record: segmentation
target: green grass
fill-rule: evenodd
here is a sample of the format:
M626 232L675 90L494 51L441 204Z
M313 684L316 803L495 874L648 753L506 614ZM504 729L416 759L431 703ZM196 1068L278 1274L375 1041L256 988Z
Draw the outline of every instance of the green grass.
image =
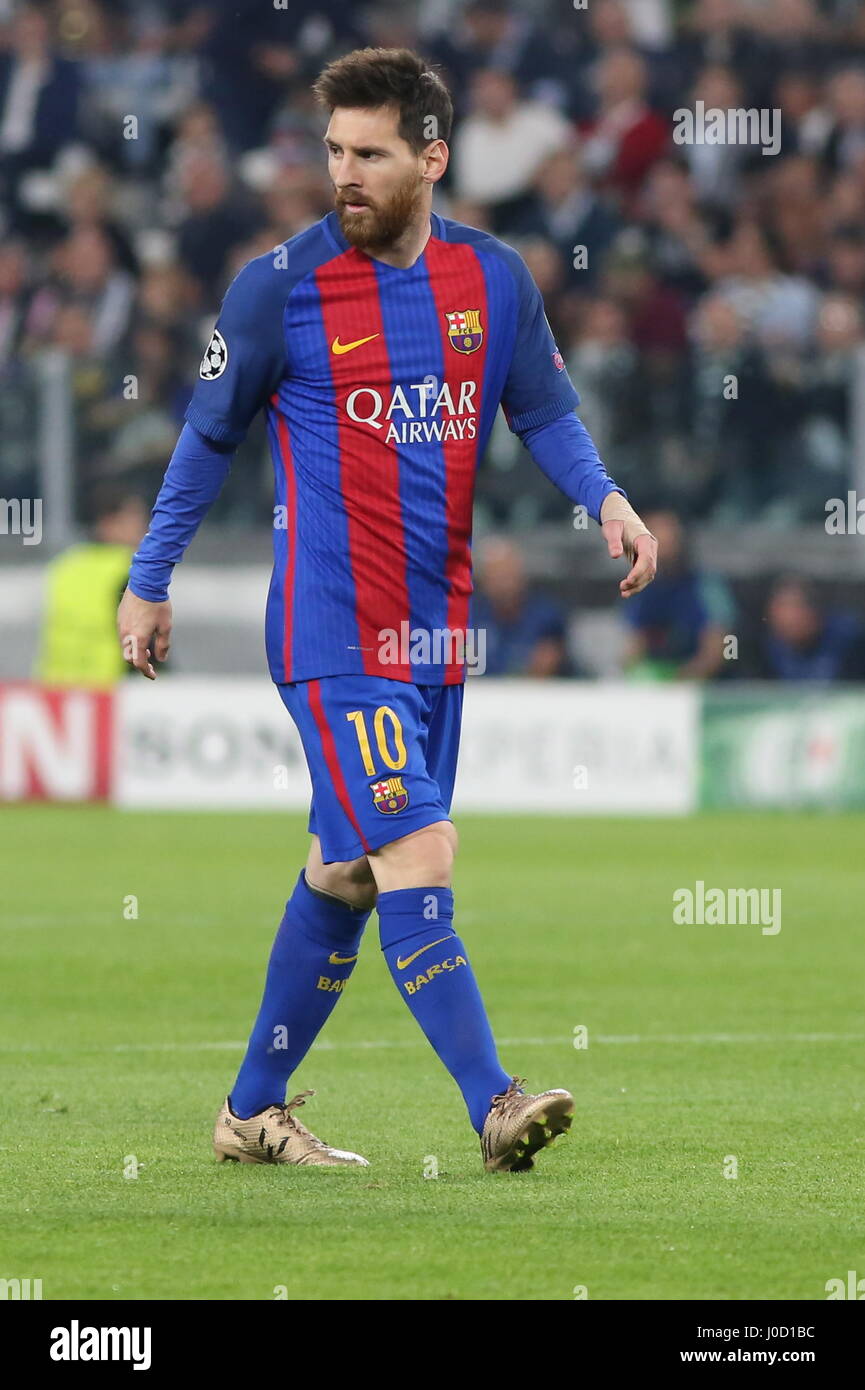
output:
M863 1230L862 870L865 818L714 816L685 821L462 818L456 916L486 998L505 1066L537 1088L568 1086L578 1098L574 1129L526 1175L486 1175L457 1090L424 1041L383 966L373 916L357 970L325 1033L289 1084L318 1090L302 1118L328 1142L364 1152L373 1166L357 1171L217 1165L209 1147L213 1117L233 1078L257 1004L272 932L306 849L301 818L260 815L152 815L54 807L3 810L0 935L3 963L0 1277L42 1278L45 1299L270 1299L281 1284L292 1299L572 1299L577 1284L593 1299L823 1299L826 1280L865 1270ZM710 886L782 888L783 926L777 937L762 936L759 926L676 926L671 894L701 878ZM575 1025L589 1028L589 1048L572 1047ZM122 915L127 894L139 896L138 920ZM123 1178L128 1154L142 1164L137 1180ZM727 1154L738 1158L738 1179L722 1176ZM438 1179L423 1178L429 1155L438 1160Z

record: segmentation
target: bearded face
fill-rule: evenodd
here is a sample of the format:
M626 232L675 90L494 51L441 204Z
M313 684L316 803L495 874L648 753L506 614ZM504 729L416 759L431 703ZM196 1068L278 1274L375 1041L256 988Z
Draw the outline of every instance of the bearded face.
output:
M399 134L399 112L392 107L373 109L335 108L324 140L328 150L328 167L334 190L335 206L343 234L350 245L372 254L391 250L409 228L422 220L421 212L428 184L424 177L429 168L428 155L418 153Z
M421 179L414 171L409 171L390 193L383 193L374 200L370 194L352 189L341 190L336 193L336 207L342 232L348 242L358 249L370 252L385 250L392 246L418 214L424 185Z

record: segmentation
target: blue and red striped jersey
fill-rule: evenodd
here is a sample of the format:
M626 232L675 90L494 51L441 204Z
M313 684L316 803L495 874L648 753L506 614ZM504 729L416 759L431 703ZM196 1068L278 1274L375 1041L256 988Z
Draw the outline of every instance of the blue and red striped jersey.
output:
M432 213L430 237L420 258L409 268L394 268L349 245L334 212L241 270L226 295L186 418L204 436L229 445L240 443L256 411L265 408L275 472L274 565L268 598L265 639L271 675L279 683L357 672L431 684L462 682L465 664L428 634L466 632L471 584L471 522L476 471L500 404L514 433L545 424L573 411L579 402L549 328L540 294L518 252L491 235ZM396 649L391 633L410 641Z

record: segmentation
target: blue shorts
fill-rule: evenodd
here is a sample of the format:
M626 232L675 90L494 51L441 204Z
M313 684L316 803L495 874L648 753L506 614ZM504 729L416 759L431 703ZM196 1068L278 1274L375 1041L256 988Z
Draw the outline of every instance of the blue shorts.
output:
M300 733L313 789L308 829L319 837L324 863L353 860L434 822L448 819L456 771L464 688L463 684L421 685L367 675L338 675L276 686Z

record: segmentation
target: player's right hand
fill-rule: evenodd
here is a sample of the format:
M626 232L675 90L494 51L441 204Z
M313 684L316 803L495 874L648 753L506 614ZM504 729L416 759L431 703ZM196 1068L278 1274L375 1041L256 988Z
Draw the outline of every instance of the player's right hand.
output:
M169 651L172 622L172 610L170 601L150 602L140 598L127 588L123 595L117 614L118 631L124 660L151 680L156 679L156 671L152 663L153 656L159 662L165 662Z

